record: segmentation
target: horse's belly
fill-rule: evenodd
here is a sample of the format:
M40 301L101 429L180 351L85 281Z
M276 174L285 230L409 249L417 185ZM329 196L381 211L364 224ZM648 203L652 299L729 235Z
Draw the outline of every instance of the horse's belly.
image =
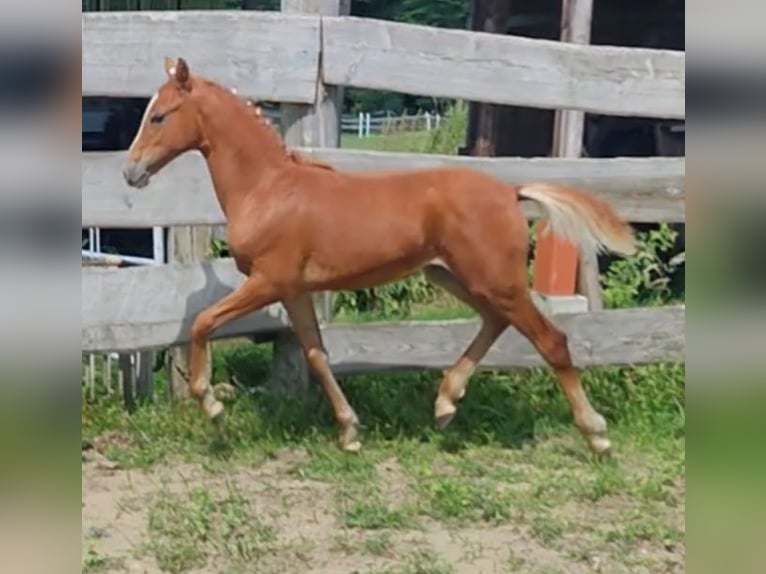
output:
M344 257L339 252L333 257L324 258L320 257L313 258L308 261L305 270L305 279L314 288L322 290L343 290L368 288L385 283L403 279L417 272L434 257L427 249L423 248L386 256L382 253L370 252L362 256L354 256Z

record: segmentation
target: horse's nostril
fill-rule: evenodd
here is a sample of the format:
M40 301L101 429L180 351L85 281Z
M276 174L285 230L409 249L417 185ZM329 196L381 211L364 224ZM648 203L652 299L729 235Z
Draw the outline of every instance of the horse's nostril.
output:
M129 163L123 167L123 176L126 182L130 185L135 185L141 178L143 171L141 167L134 163Z

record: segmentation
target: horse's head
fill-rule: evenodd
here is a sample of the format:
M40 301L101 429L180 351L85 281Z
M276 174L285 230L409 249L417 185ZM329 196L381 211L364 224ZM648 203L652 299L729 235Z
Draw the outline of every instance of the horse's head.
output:
M183 58L173 59L165 58L166 81L149 101L137 133L128 151L128 158L122 173L129 186L140 188L146 186L153 175L178 156L187 151L199 147L202 141L202 135L194 107L191 101L195 85L187 64Z

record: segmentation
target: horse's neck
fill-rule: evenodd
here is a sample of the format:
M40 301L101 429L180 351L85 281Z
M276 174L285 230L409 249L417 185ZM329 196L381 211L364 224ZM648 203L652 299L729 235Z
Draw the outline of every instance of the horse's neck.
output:
M249 114L249 110L243 109L239 118L236 109L224 109L219 100L216 105L210 105L202 109L203 129L206 141L202 152L205 157L220 205L228 217L229 206L249 191L257 188L258 180L266 176L275 169L281 168L288 159L288 155L278 135L257 118Z

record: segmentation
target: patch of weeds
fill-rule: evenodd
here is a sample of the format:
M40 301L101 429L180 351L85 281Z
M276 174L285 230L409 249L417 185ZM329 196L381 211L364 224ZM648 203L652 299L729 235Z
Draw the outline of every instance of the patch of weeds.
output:
M400 441L396 443L395 452L399 463L405 471L417 481L431 478L435 476L434 468L438 452L435 442L430 442Z
M93 547L89 547L87 553L82 562L82 566L81 570L82 574L94 574L116 569L123 569L125 560L123 557L114 557L101 554L96 551Z
M484 544L479 540L474 540L468 539L460 534L460 531L453 533L454 538L462 547L462 551L460 560L464 562L474 562L482 557L486 551Z
M530 490L530 496L525 502L526 506L545 507L549 507L558 504L563 504L571 497L572 493L576 493L581 486L580 480L573 472L565 473L559 470L550 470L543 468L539 468L538 471L531 479L535 485Z
M403 557L398 564L389 567L381 570L375 570L367 572L366 574L454 574L456 569L431 550L423 549L418 549Z
M311 561L311 553L316 547L316 542L308 537L302 535L295 540L291 541L288 549L293 556L302 562L307 563Z
M377 556L385 556L391 548L392 544L391 533L383 531L378 533L372 534L366 537L364 541L364 548L367 553Z
M86 533L86 539L102 539L107 537L108 533L107 529L102 527L93 526L88 529Z
M526 565L526 560L521 556L519 556L512 548L508 550L508 555L505 561L505 564L509 572L522 572Z
M605 541L616 543L624 549L628 549L643 541L658 544L662 544L666 547L671 547L681 542L683 538L683 533L665 524L662 518L650 512L634 512L626 518L622 525L606 532Z
M589 536L580 536L580 534L571 548L567 549L566 554L571 560L592 566L597 572L602 560L599 555L604 549Z
M222 429L213 428L195 404L185 402L173 405L163 404L145 404L131 413L120 411L113 413L121 406L110 403L98 405L106 411L105 417L116 431L125 436L126 440L107 442L103 454L127 468L146 468L173 457L185 459L208 459L212 456L226 458L243 447L248 441L247 437L255 436L256 422L251 412L244 412L243 405L236 403L227 406L225 424ZM105 421L97 418L87 430L90 433L98 432ZM98 441L100 434L93 440Z
M454 574L455 570L454 567L446 562L434 552L430 550L417 550L405 559L399 574Z
M391 528L396 529L409 527L411 520L411 512L404 508L392 508L383 501L353 502L342 509L342 520L344 525L349 528L372 529L380 529Z
M230 485L225 499L218 500L205 488L196 488L182 495L162 491L149 511L149 539L144 548L154 556L161 570L176 573L203 567L212 557L222 557L234 563L247 564L273 551L275 547L276 534L273 528L263 523L250 508L248 500Z
M347 555L351 555L355 553L357 549L357 547L350 533L347 529L342 529L341 531L334 535L332 549Z
M322 443L323 444L307 444L306 449L310 458L304 463L294 469L292 473L302 478L307 478L334 483L341 481L353 481L363 483L375 478L375 462L369 452L362 452L352 455L341 450L334 445Z
M544 544L548 545L561 538L564 533L565 525L557 519L549 515L541 514L532 519L531 531L534 537Z
M677 505L676 495L668 488L663 477L651 476L640 482L637 488L637 492L639 496L648 501L660 502L674 506Z
M505 449L501 445L494 443L474 447L465 450L457 455L444 456L443 460L450 469L453 469L468 480L480 479L490 481L498 481L508 484L516 483L522 480L524 475L516 465L518 458L514 450Z
M586 499L592 501L596 501L608 495L618 494L624 490L626 486L626 481L620 470L616 466L609 464L600 464L596 467L596 471L592 478L585 485L583 494Z
M507 521L511 516L511 505L513 498L509 493L501 493L490 483L480 483L461 478L449 477L439 477L428 484L417 488L426 499L426 512L435 519L463 521L482 521L496 523Z
M415 510L409 506L395 507L389 502L378 489L376 484L365 483L361 485L351 485L343 482L336 493L339 517L342 524L348 528L365 529L369 530L378 529L399 529L412 526Z

